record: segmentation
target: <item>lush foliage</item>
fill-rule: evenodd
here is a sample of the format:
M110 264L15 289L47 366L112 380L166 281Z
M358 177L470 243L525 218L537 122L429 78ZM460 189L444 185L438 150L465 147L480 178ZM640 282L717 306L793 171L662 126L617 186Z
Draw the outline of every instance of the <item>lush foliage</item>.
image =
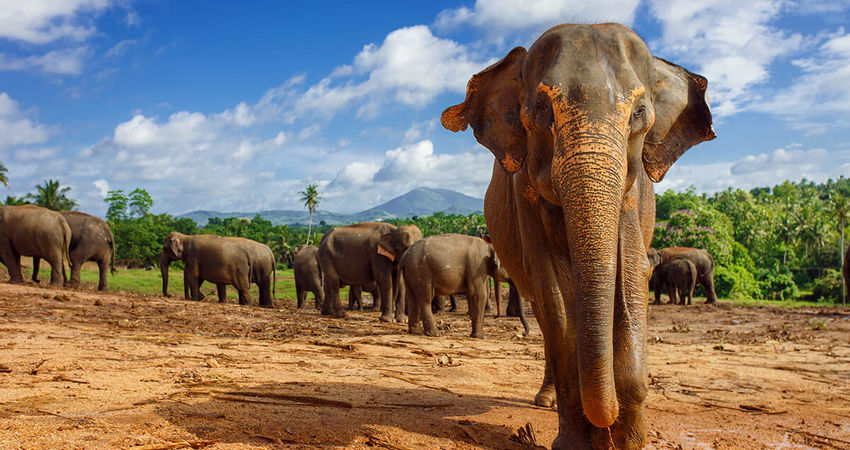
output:
M44 207L53 210L72 210L78 205L77 201L68 197L71 188L67 186L61 188L58 180L49 179L44 181L43 185L37 185L34 193L28 194L25 198L30 202L36 205Z
M834 280L836 271L841 266L844 230L850 220L850 180L843 178L818 184L804 180L799 183L785 182L771 188L759 188L748 191L730 188L712 195L698 195L693 189L678 193L669 190L657 196L657 220L653 244L657 248L684 246L703 248L711 252L718 267L715 276L717 292L720 296L788 300L800 296L800 292L820 288L810 299L833 302L840 301L841 285Z
M483 215L474 213L468 215L448 214L438 212L429 216L421 217L414 216L408 219L398 219L387 221L396 225L404 225L413 224L418 226L425 237L437 234L454 233L480 236L487 232L486 222Z

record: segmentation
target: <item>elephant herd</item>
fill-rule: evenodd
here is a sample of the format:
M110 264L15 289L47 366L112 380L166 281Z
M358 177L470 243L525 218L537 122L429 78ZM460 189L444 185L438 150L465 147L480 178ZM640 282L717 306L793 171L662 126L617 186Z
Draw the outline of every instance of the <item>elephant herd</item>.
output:
M345 315L339 296L340 287L349 286L349 309L362 308L361 295L363 290L369 291L374 299L373 308L381 312L380 321L407 323L409 333L439 336L432 309L437 297L465 293L468 299L472 324L472 337L483 337L482 320L489 297L488 278L495 279L497 306L500 310L500 283L511 281L502 267L492 245L482 238L457 234L434 235L423 239L421 230L414 225L395 226L391 224L367 222L333 228L325 235L318 246L306 245L297 247L292 257L298 309L304 305L308 291L313 293L316 307L325 315L340 317ZM523 314L521 318L527 334L528 327Z
M40 260L44 259L51 267L50 286L79 287L82 264L88 261L96 261L100 272L98 290L104 290L107 286L107 270L114 270L113 263L115 251L115 241L109 226L101 219L84 213L73 211L54 211L34 205L0 206L0 260L6 266L12 283L23 283L20 257L24 256L33 257L32 281L38 282ZM71 275L69 281L66 271L66 264L70 267Z
M655 295L655 300L653 304L661 304L661 294L666 288L671 304L691 304L695 286L698 283L704 287L706 295L706 304L716 304L717 298L714 287L714 260L710 253L705 250L687 247L672 247L663 249L659 251L650 247L647 252L647 257L653 269L655 277L654 289Z

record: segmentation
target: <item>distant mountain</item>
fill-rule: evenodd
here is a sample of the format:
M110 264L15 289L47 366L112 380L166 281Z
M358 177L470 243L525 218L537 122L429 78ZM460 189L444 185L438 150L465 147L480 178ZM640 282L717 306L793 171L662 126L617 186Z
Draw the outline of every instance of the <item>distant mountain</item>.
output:
M314 214L314 224L323 221L328 224L335 225L357 222L383 220L416 216L426 216L440 211L451 214L467 214L483 211L483 200L472 197L447 189L417 188L378 206L360 212L349 214L341 214L320 210ZM258 214L265 219L276 225L306 225L308 220L308 214L306 210L274 210L254 212L224 212L205 210L199 210L180 215L192 219L201 226L207 225L209 217L216 217L225 218L229 217L252 218Z

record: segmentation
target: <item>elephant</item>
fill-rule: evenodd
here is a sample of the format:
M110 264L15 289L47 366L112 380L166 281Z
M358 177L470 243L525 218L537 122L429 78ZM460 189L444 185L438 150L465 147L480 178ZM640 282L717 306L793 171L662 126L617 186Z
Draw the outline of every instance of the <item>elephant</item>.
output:
M493 277L498 280L507 280L509 276L502 267L492 245L479 237L457 234L442 234L427 237L412 244L402 257L399 265L400 273L403 277L409 304L408 332L413 334L440 336L431 308L432 301L436 295L447 295L465 292L468 298L472 327L471 338L485 338L482 328L485 306L489 298L488 278ZM496 287L497 304L500 304L501 284L497 280Z
M845 295L850 292L850 266L847 265L850 264L850 247L846 250L844 257L842 270L845 287ZM845 301L842 296L842 301Z
M380 306L380 294L376 284L373 282L363 286L353 285L349 287L349 310L353 310L357 309L362 311L364 309L362 303L362 291L366 291L372 296L373 302L372 309L379 308Z
M23 205L19 206L0 206L0 258L10 274L10 283L23 283L20 261L21 256L30 256L44 259L51 265L51 276L50 285L54 287L62 287L66 282L65 263L70 261L69 249L72 239L71 227L60 213L34 205Z
M294 272L297 302L297 309L302 308L308 292L312 292L314 297L315 305L316 310L320 310L323 303L324 296L322 282L322 274L319 266L318 251L318 247L309 244L305 244L297 247L294 251L294 255L292 259L292 264Z
M661 292L666 284L669 299L671 304L676 304L680 301L682 305L691 304L695 284L698 277L698 272L696 266L689 260L685 258L675 258L658 266L655 271L658 280L663 280L663 282L656 282L656 286L657 292Z
M226 301L226 284L232 284L239 291L239 304L246 305L252 303L249 291L251 282L257 283L260 290L260 307L273 307L270 290L274 282L274 257L268 246L243 238L229 238L213 235L186 235L173 230L165 239L159 262L163 280L162 293L167 297L168 269L171 262L178 259L184 261L184 289L187 290L186 296L196 301L202 300L200 287L204 280L216 283L220 303Z
M390 322L394 320L401 322L406 321L404 303L404 295L393 295L398 289L397 265L400 257L409 246L422 238L422 231L414 225L397 226L386 223L365 222L334 228L324 235L318 247L320 266L324 279L324 302L321 314L344 318L345 314L339 299L339 288L343 285L361 286L375 282L381 301L381 321Z
M71 230L71 240L69 250L71 271L69 286L75 288L79 286L82 266L86 261L96 261L99 268L99 274L98 291L107 290L107 271L115 272L114 264L115 248L115 243L113 235L107 223L99 218L85 213L74 211L58 211L66 220ZM37 283L40 264L40 258L36 256L33 261L32 281Z
M714 287L714 272L715 264L713 258L709 252L701 249L686 247L669 247L656 252L660 255L660 260L659 265L676 258L684 258L690 260L696 267L698 271L697 283L701 284L705 288L706 294L706 304L716 304L717 298ZM660 297L664 282L666 281L656 275L656 280L655 299L655 304L660 304Z
M446 311L446 300L450 301L449 302L449 307L448 311L453 312L457 310L457 304L456 295L452 294L447 296L435 296L432 301L432 305L431 308L433 313L442 312Z
M649 265L646 255L655 226L655 201L652 182L659 182L674 162L690 147L715 137L706 95L707 79L652 55L640 37L625 26L614 24L563 24L545 31L528 50L517 46L502 59L470 78L464 102L445 109L440 120L445 128L456 133L471 126L476 140L495 155L491 180L485 196L484 213L491 239L499 258L524 298L529 299L544 336L545 379L535 401L539 404L551 404L556 394L560 429L553 448L639 448L646 442L645 400L647 392L646 351Z

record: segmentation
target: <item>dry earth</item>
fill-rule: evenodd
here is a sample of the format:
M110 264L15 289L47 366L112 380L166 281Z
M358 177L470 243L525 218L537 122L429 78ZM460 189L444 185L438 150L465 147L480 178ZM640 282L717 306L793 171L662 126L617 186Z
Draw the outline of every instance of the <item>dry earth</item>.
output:
M511 439L519 427L531 423L538 443L548 446L557 434L556 412L531 405L544 369L540 333L535 323L530 337L522 338L515 318L486 319L487 340L468 339L470 324L463 312L439 315L448 335L438 339L407 335L400 324L380 324L373 312L353 312L345 319L324 318L311 311L295 311L290 301L279 301L277 310L158 297L1 284L0 299L0 448L298 448L335 447L404 449L413 448L528 448ZM649 448L850 448L850 314L834 308L788 309L722 306L651 307L649 354L651 390L648 398Z

